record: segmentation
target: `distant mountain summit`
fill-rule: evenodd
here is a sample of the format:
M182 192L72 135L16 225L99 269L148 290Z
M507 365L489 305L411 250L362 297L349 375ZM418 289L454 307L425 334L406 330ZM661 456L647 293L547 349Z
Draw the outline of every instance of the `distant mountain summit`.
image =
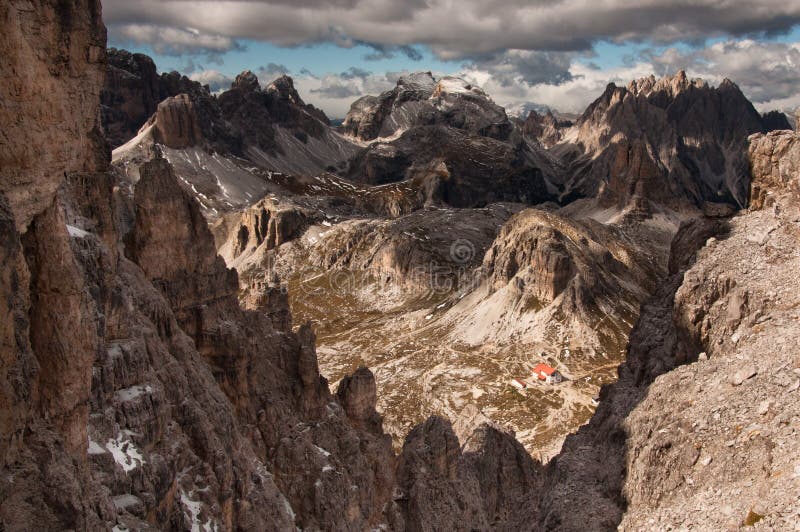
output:
M513 127L503 108L499 106L481 89L460 78L447 76L437 81L430 72L419 72L399 78L395 88L378 96L364 96L353 103L342 126L344 131L362 140L395 136L415 126L442 125L501 140L507 139Z
M740 207L746 205L749 182L745 153L748 135L766 130L761 117L735 84L726 78L718 87L709 86L704 80L688 78L682 70L677 75L657 79L653 76L632 81L624 88L610 83L604 92L578 119L573 129L553 151L555 155L567 162L566 195L597 196L602 205L635 205L646 210L649 201L677 208L684 204L700 205L706 201L729 203Z

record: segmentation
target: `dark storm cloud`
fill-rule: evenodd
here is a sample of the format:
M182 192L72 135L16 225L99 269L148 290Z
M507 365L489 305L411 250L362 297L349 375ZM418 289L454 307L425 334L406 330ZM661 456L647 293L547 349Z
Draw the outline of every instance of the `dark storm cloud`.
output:
M456 4L449 0L416 0L412 2L398 2L394 0L339 0L331 3L318 0L229 1L215 2L196 0L106 0L103 13L113 35L157 44L165 49L175 51L195 46L217 50L234 46L242 39L265 40L281 45L294 45L328 41L345 44L363 42L386 47L387 53L404 50L395 47L421 44L428 46L443 58L467 58L508 49L566 51L587 50L594 41L605 39L616 41L647 40L664 43L728 35L779 34L800 22L800 3L796 0L727 0L666 1L660 0L586 2L582 0L540 1L518 0L462 0Z
M365 70L354 66L349 68L345 71L339 74L339 77L345 80L351 80L359 78L362 79L366 78L372 74L370 71Z
M393 46L357 41L353 44L358 44L369 47L373 50L363 56L364 60L369 61L378 61L392 58L399 53L414 61L420 61L423 57L422 53L412 46L408 45Z

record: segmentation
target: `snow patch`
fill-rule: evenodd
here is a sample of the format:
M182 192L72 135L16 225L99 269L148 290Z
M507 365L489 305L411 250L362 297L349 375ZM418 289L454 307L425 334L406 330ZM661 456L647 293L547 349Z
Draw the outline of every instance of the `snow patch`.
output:
M74 238L84 238L90 235L90 233L84 230L68 224L67 223L66 227L70 236Z
M104 454L107 452L101 445L94 441L89 438L88 441L88 447L87 451L89 455L95 455Z
M315 447L318 451L321 454L327 458L331 456L331 453L328 451L320 447L315 445Z
M121 146L120 146L112 151L112 162L115 162L139 146L143 140L151 136L151 132L154 128L154 124L150 124L139 131L137 135Z
M139 505L143 502L139 498L134 495L130 494L123 494L112 497L112 501L116 509L126 509L133 506Z
M181 501L186 507L189 513L189 517L191 522L191 532L215 532L218 530L218 526L210 517L208 521L201 521L202 502L193 500L184 490L180 490Z
M109 439L105 446L112 454L114 459L123 469L126 473L131 471L137 467L146 464L143 456L133 442L125 438L126 434L120 433L116 439Z
M116 392L117 399L122 402L132 401L133 400L144 394L148 394L152 393L152 387L149 385L135 385L128 388L122 389Z

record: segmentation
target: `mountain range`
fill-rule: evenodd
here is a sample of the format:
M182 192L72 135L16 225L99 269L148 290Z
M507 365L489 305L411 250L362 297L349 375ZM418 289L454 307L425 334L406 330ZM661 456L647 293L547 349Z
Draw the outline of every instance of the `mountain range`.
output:
M510 115L484 91L462 79L419 72L402 77L390 91L356 100L340 126L302 99L288 75L263 85L254 73L245 70L220 95L176 72L161 74L148 56L107 48L100 1L9 0L0 9L6 30L0 37L0 117L5 128L0 140L0 295L0 530L490 530L733 529L743 526L790 530L798 521L800 400L798 273L800 229L800 136L782 113L759 114L732 80L715 87L683 73L610 86L578 117L535 108L523 119ZM546 385L530 374L541 363L556 369L564 381Z

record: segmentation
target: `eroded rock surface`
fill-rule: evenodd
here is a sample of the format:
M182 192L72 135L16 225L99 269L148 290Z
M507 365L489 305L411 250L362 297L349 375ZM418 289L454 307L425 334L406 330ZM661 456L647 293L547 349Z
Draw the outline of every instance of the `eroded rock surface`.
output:
M751 164L752 180L750 203L750 208L757 209L773 206L778 196L793 195L797 198L800 193L800 135L787 131L775 131L764 135L755 135L749 138L750 145L749 150Z

